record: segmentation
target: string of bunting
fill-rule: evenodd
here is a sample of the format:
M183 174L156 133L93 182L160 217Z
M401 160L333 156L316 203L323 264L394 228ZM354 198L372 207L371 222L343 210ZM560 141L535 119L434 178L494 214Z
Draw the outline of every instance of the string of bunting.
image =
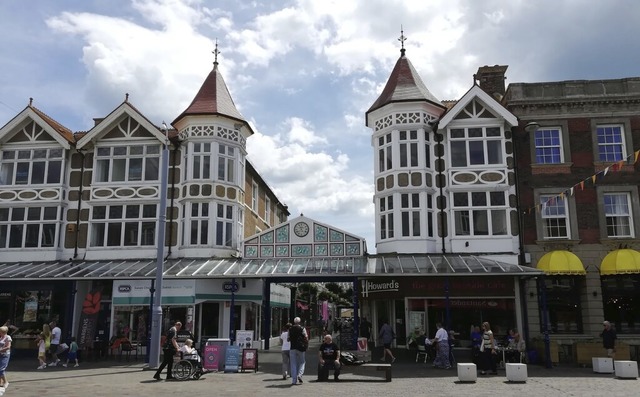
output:
M598 179L606 176L609 171L616 172L622 170L623 167L632 157L634 166L637 163L640 156L640 149L623 159L588 177L582 180L571 187L562 191L563 192L549 198L543 203L530 207L526 211L529 215L534 209L539 213L545 206L554 204L557 199L563 200L565 196L573 196L576 188L580 188L580 190L584 190L586 183L590 182L592 186L595 186Z

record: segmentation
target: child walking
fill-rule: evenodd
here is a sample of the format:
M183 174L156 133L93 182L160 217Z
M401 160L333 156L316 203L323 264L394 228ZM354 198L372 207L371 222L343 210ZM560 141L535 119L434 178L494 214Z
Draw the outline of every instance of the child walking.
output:
M37 369L42 369L46 368L46 346L45 337L44 333L40 333L37 338L36 341L37 346L38 350L38 358L40 365Z
M79 367L79 365L77 355L78 349L78 345L76 342L76 338L72 336L71 341L71 342L69 346L69 351L68 351L66 363L62 366L66 368L68 365L70 360L74 360L75 362L74 368L75 367Z

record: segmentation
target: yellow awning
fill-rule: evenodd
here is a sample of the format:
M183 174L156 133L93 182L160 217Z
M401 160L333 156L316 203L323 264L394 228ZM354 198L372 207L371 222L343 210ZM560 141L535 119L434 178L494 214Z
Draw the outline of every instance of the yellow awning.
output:
M576 255L569 251L563 250L555 250L543 255L537 263L537 269L544 271L546 274L555 275L584 275L586 272L582 262Z
M600 275L606 275L626 274L635 273L640 273L640 252L632 249L618 249L620 250L615 250L606 255L601 264L600 269Z

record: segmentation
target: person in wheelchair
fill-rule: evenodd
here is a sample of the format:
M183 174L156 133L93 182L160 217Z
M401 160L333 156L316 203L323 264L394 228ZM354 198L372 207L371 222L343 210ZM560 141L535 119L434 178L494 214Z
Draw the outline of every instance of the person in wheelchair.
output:
M191 378L198 380L204 372L201 358L197 350L193 346L193 342L191 339L187 339L184 345L180 347L179 351L181 359L174 367L174 377L178 380L185 380Z
M201 359L199 354L197 350L193 346L193 342L191 339L187 339L184 344L179 350L182 359L190 361L193 363L200 363Z

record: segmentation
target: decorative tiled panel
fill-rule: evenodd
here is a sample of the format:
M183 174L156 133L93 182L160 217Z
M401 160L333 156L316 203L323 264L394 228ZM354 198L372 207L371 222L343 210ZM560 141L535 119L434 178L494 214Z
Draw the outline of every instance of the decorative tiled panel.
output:
M251 246L245 245L245 250L244 257L247 258L256 258L258 253L258 249L257 246Z
M344 244L336 243L332 243L330 244L331 256L340 256L344 255Z
M291 256L296 257L305 257L311 256L311 244L295 244L297 245L292 245L292 252Z
M346 246L347 255L360 255L360 244L358 243L347 243Z
M284 226L277 229L276 230L276 242L279 243L288 243L289 241L289 226L288 224Z
M260 249L260 256L263 257L273 257L274 255L274 247L272 246L261 246Z
M276 256L279 257L288 257L290 252L290 247L287 245L277 245L276 248Z
M260 243L262 244L266 244L273 243L274 241L274 232L272 231L269 232L264 234L260 236Z
M245 242L245 244L258 244L258 238L256 238L258 237L254 238Z
M331 229L330 232L330 241L333 242L343 242L344 240L344 233Z
M322 242L326 242L328 238L328 228L317 224L314 224L314 241Z
M327 244L316 244L314 247L314 256L327 256L328 254L328 248Z
M349 235L346 235L345 240L348 241L359 241L361 240L357 238Z

